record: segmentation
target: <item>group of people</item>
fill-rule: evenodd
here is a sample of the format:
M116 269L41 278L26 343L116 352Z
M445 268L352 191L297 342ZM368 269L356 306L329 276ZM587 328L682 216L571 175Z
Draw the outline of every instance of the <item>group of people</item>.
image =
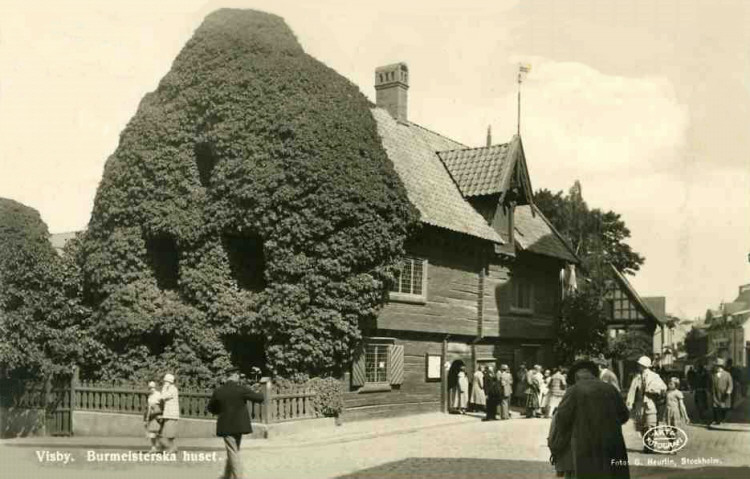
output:
M725 362L722 358L717 358L712 371L707 370L703 364L699 363L695 370L691 370L688 376L688 381L693 392L697 411L702 421L708 416L706 423L710 427L714 424L718 425L725 421L727 413L738 401L743 389L737 368L733 368L730 360Z
M494 365L485 366L481 365L473 375L471 387L469 389L469 382L465 366L460 368L455 388L451 393L453 399L452 404L454 410L464 415L470 406L473 410L484 410L486 414L485 421L498 420L498 408L500 415L500 419L510 419L510 400L513 391L512 387L513 379L508 365L502 364L496 372Z
M246 401L263 402L264 396L241 384L239 371L231 370L223 384L214 391L206 407L207 411L217 416L216 435L223 438L227 454L227 459L223 476L226 479L243 477L239 451L243 434L252 433L251 419L246 405ZM144 425L151 443L151 452L175 453L176 449L175 441L180 411L178 390L175 384L174 374L168 373L163 376L163 387L159 390L153 381L148 384L149 392L146 410L144 414Z

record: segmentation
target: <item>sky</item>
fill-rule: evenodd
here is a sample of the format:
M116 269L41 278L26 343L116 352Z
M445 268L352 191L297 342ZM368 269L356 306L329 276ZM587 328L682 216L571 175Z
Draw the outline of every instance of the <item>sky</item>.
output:
M484 146L488 124L492 126L493 143L507 142L516 131L517 67L521 61L533 67L522 86L521 132L533 187L567 191L576 179L581 181L584 198L590 206L620 213L633 234L629 242L647 261L631 281L642 296L666 296L668 312L690 320L736 297L738 285L750 282L750 28L750 2L729 0L715 1L650 0L394 1L363 2L330 0L312 2L201 0L58 1L0 0L0 197L10 198L37 209L53 234L86 228L105 160L117 147L119 136L146 92L154 90L187 40L208 13L223 7L258 9L283 16L306 51L355 83L373 101L375 67L404 60L410 68L409 119L470 146Z

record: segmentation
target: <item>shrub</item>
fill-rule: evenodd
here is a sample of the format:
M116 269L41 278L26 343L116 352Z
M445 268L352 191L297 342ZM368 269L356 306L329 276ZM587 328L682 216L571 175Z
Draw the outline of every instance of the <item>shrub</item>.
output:
M344 406L343 396L344 390L341 381L334 378L313 378L308 382L307 386L313 389L316 393L313 402L313 407L318 415L326 417L338 417L343 410Z
M383 149L366 99L353 84L305 53L281 18L254 11L220 10L208 16L182 50L154 93L147 94L122 134L117 149L107 161L84 242L82 260L87 298L96 311L97 335L108 346L107 375L129 377L167 366L176 374L207 382L223 373L244 348L262 348L266 372L288 376L338 375L349 363L360 336L359 323L373 318L384 301L385 284L403 253L403 242L418 224L418 216ZM238 364L245 372L254 364Z

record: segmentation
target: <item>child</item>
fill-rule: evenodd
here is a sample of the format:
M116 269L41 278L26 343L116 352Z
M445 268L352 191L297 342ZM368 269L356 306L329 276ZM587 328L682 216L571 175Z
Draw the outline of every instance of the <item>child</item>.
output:
M147 436L150 440L151 444L150 452L157 452L158 437L161 426L159 419L161 418L162 411L161 406L161 394L156 388L156 383L152 381L148 384L149 390L149 394L147 402L147 409L144 414L144 424L147 432Z
M675 377L670 379L666 396L666 404L667 408L666 421L667 425L672 426L680 426L684 424L689 424L689 419L684 402L684 398L683 394L679 389L679 379Z

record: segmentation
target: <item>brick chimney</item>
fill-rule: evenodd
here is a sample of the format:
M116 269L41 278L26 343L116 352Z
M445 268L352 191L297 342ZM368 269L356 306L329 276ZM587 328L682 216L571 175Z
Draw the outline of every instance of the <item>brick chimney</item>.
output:
M376 68L375 73L376 105L385 109L398 121L407 122L408 87L408 68L406 63L401 62Z

